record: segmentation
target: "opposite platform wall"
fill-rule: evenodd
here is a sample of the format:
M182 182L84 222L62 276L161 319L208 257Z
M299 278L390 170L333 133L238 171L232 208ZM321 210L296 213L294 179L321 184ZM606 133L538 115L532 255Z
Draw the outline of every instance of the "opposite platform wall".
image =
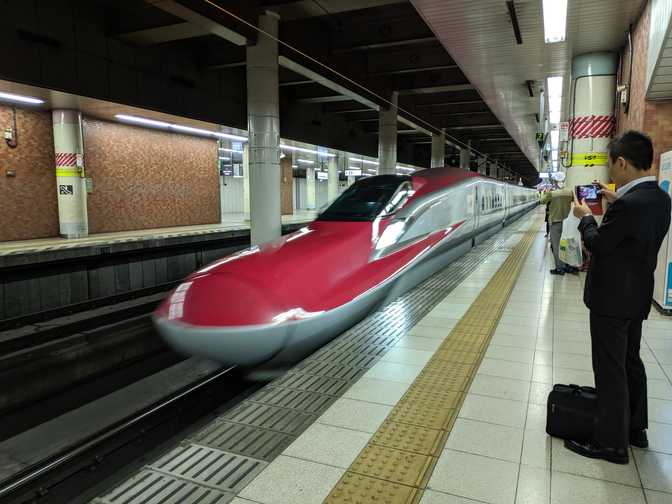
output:
M187 225L215 224L220 222L220 198L217 144L215 140L142 128L89 118L84 118L84 157L87 176L93 180L93 192L87 196L90 234ZM17 108L18 147L10 148L4 140L0 140L0 241L23 240L59 236L52 121L50 112ZM0 105L0 131L12 126L12 108Z
M49 112L16 108L17 119L18 143L17 148L10 148L4 139L0 139L0 241L21 240L56 236L58 232L58 215L54 159L53 132L51 116ZM12 107L0 105L0 132L12 127Z
M87 118L84 123L85 162L87 174L93 180L93 193L88 197L89 233L98 233L190 225L220 223L220 198L217 144L215 140L178 134Z

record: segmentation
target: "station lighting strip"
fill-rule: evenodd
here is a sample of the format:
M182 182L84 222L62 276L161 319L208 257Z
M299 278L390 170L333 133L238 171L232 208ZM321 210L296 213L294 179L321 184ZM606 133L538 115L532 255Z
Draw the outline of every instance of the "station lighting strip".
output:
M161 129L165 129L205 136L212 136L220 138L244 142L248 141L247 137L197 128L145 118L137 116L122 114L116 114L115 118L121 121L153 127ZM336 157L336 154L315 149L311 149L283 144L279 144L280 148L292 151L303 152L331 158ZM378 166L379 162L365 159L350 159L351 162L359 162ZM220 147L218 151L229 152L242 152L242 151L229 148ZM402 170L412 172L416 169L397 165L397 170ZM308 164L314 164L314 161L303 159L297 159L297 163ZM33 103L44 103L43 101L26 97L18 97L24 100L38 100ZM230 160L230 158L219 157L223 160ZM0 93L1 98L8 93ZM10 95L14 97L19 95Z
M404 112L406 115L427 126L437 134L442 134L449 138L453 144L467 149L472 153L479 155L482 157L487 157L485 154L473 148L468 144L461 140L447 133L409 111L401 107L382 96L364 86L345 75L333 69L324 63L299 50L290 44L280 39L276 36L260 28L256 25L228 10L212 0L202 0L202 1L250 28L274 41L313 63L371 95L387 105L394 107L400 112ZM500 167L517 174L518 176L522 176L510 168L495 161L496 166ZM560 3L565 5L564 19L566 22L566 4L567 0L557 0ZM544 0L544 5L548 2L554 2L555 0ZM563 41L564 39L564 28L563 30Z
M11 93L0 92L0 100L4 100L30 104L44 104L45 101L37 98L19 95Z
M247 137L218 132L171 123L149 119L141 117L123 114L116 114L114 117L121 121L164 129L173 130L175 131L189 133L202 136L214 136L214 137L240 141L248 141Z

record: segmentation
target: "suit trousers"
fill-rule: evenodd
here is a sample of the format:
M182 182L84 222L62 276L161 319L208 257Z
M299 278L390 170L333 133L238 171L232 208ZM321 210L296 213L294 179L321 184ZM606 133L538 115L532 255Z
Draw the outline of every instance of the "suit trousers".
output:
M642 320L630 320L601 316L591 313L590 318L593 368L597 393L597 415L594 438L601 446L617 449L627 449L629 442L629 432L648 428L647 383L644 365L639 355L642 331Z
M561 270L565 268L565 263L560 260L559 255L559 245L562 233L563 226L563 222L561 221L559 222L551 223L550 228L551 245L554 258L555 262L555 267L557 270Z

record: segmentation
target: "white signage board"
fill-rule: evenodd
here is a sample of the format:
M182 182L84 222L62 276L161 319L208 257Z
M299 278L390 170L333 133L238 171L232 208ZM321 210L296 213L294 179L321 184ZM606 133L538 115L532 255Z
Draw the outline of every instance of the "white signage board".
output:
M659 252L656 273L655 271L654 299L659 306L667 310L672 310L672 228L668 233L663 243ZM666 193L672 197L672 150L661 154L658 181L659 185Z
M345 170L345 175L348 176L361 176L362 174L362 170L360 169L349 169Z

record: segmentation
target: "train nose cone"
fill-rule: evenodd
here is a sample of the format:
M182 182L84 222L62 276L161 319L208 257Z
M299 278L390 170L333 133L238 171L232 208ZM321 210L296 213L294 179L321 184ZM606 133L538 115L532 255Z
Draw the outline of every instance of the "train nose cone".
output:
M168 319L199 327L222 327L271 324L276 316L286 310L283 302L275 296L272 290L260 285L255 280L227 273L216 273L193 278L181 284L167 300L166 313Z
M266 361L282 349L290 335L291 327L286 324L278 323L277 315L286 311L280 301L274 297L271 290L263 287L246 278L226 273L211 273L203 276L191 278L179 285L156 312L155 323L164 340L173 348L183 354L205 357L229 364L248 366Z

